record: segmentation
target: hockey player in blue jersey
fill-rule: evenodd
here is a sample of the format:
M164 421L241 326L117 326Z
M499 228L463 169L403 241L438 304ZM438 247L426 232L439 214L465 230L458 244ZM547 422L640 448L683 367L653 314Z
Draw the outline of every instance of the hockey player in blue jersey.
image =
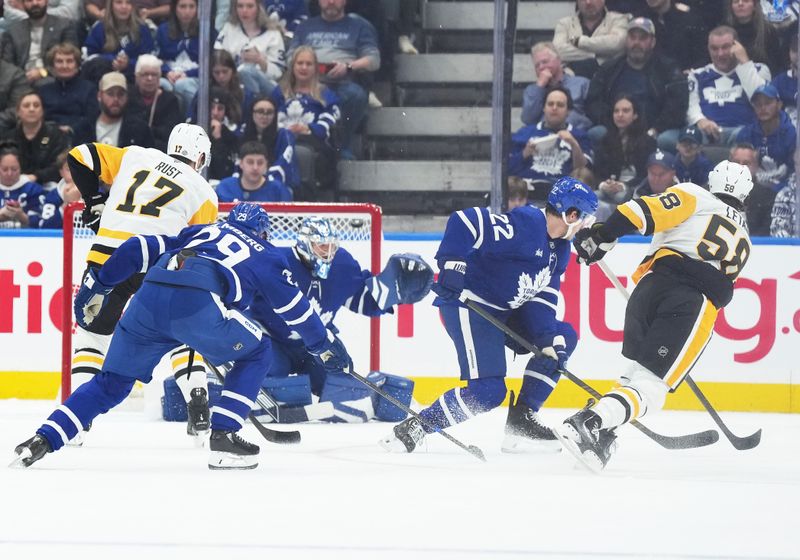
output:
M339 310L343 308L367 316L376 316L391 312L396 304L415 304L428 294L434 275L429 265L418 255L409 253L392 255L382 273L375 275L364 269L346 249L340 247L338 234L326 218L307 218L301 225L294 246L276 248L286 260L294 282L311 303L329 329L338 332L333 322ZM267 374L269 378L286 377L293 374L306 374L310 376L311 393L321 398L318 405L296 408L288 421L323 420L354 422L365 422L374 417L382 420L381 409L375 409L371 391L362 384L343 372L331 372L321 366L308 350L293 327L284 321L265 298L256 297L250 309L253 318L262 324L272 340L275 357ZM379 383L387 377L375 376L372 380ZM410 400L411 385L407 384L408 396Z
M258 206L241 203L232 208L226 223L185 228L178 236L136 236L123 243L99 270L91 268L75 300L76 320L86 326L97 316L113 286L140 271L147 271L142 287L137 291L116 330L101 372L83 385L49 416L33 437L16 447L14 466L29 466L49 452L58 450L94 418L119 404L130 392L136 380L149 383L155 366L166 352L184 343L202 353L213 365L234 360L235 365L227 375L219 402L212 408L209 469L247 469L256 467L259 449L237 435L251 409L261 380L272 359L271 342L242 311L259 293L299 335L310 350L327 367L337 371L347 368L351 360L343 346L325 327L307 300L293 283L285 260L266 239L269 225L268 214Z
M519 398L510 405L502 449L507 452L556 451L559 445L551 430L539 422L537 412L554 388L567 359L576 346L577 336L571 325L555 319L561 276L566 269L570 254L570 240L597 210L597 197L589 187L571 177L562 177L553 185L544 210L531 206L520 207L503 214L494 214L485 208L472 208L451 214L436 257L440 272L433 290L438 296L433 303L439 308L446 329L455 346L462 379L467 386L450 390L419 414L430 424L443 429L499 406L506 396L506 340L502 332L466 307L461 301L468 298L508 324L542 350L541 354L530 359L526 366ZM429 431L417 418L409 418L396 426L380 443L386 450L413 452Z

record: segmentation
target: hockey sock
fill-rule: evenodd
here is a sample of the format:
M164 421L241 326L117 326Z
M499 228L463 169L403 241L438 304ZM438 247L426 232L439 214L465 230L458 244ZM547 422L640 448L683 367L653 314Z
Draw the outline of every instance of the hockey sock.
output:
M36 432L41 435L48 441L54 451L60 448L73 438L98 415L105 413L123 401L131 391L136 380L133 378L121 376L112 373L104 372L94 376L89 382L82 385L60 406L52 413Z
M524 374L520 394L520 398L524 403L535 411L538 411L554 389L560 377L560 373L556 371L549 375L535 371L530 365L535 362L533 359L529 361Z
M659 410L663 407L669 387L662 379L640 364L633 362L629 371L626 375L620 378L620 383L602 397L593 408L602 419L602 427L609 428L643 417L648 410Z
M110 335L102 335L90 332L77 326L73 340L74 347L71 365L72 376L71 380L72 392L101 372L104 361L110 342Z
M174 377L184 399L188 403L191 399L191 390L195 388L205 388L207 391L207 382L205 362L202 356L198 353L194 353L190 372L189 357L191 351L187 346L183 346L170 353L170 361Z
M474 379L468 381L467 387L451 389L445 393L431 406L423 410L420 414L427 422L442 429L462 422L476 415L490 410L500 405L505 397L506 393L505 379L498 377ZM434 431L428 426L423 424L426 434Z
M248 415L253 408L260 384L269 365L272 355L271 344L264 338L250 354L237 360L232 370L226 375L220 398L211 409L211 430L238 431L242 427Z

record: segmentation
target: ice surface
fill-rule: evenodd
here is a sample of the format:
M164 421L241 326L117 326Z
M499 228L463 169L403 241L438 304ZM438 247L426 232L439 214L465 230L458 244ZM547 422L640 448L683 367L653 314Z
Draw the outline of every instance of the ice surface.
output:
M375 442L391 428L389 424L347 425L301 425L302 444L283 448L263 441L251 425L243 434L262 448L259 468L249 472L211 472L206 467L206 450L193 447L182 424L148 420L142 412L118 411L97 419L84 448L65 448L23 471L0 467L0 560L46 558L54 560L255 559L480 559L800 558L800 415L722 414L735 434L746 435L763 426L762 445L751 451L735 451L725 439L708 448L686 451L666 451L630 427L621 432L619 451L600 477L575 468L571 455L519 456L499 453L506 410L498 410L452 430L454 436L483 448L489 463L482 464L439 436L428 436L428 451L411 455L387 455ZM46 402L0 401L0 458L8 465L15 445L29 437L54 406ZM645 419L645 425L670 436L714 427L705 413L665 412ZM543 420L553 425L571 411L545 410Z

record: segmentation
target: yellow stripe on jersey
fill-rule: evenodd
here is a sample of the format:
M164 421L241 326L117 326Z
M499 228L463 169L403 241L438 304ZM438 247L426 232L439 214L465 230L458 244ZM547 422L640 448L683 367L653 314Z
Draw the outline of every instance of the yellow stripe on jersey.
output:
M619 207L620 212L644 235L650 235L673 228L686 220L694 214L697 206L697 200L695 196L677 186L672 186L660 195L652 195L632 200Z
M111 185L120 168L122 158L127 148L120 148L98 143L80 145L70 150L69 154L86 167L91 170L106 184ZM96 161L93 153L98 157Z
M105 237L114 239L118 239L124 241L136 234L128 232L108 229L106 228L100 228L97 234L98 238Z
M708 299L704 297L704 302L692 331L670 370L665 374L664 379L668 386L673 389L680 383L699 357L711 338L718 311Z
M209 200L206 200L188 222L188 225L200 225L213 223L217 220L218 214L218 209L216 204Z
M654 265L656 261L664 257L671 256L676 256L684 258L680 253L667 248L659 248L654 255L650 255L643 260L641 264L637 268L632 275L632 279L634 283L638 283L645 274L649 272Z
M91 250L87 256L87 262L99 265L103 265L108 259L111 256L97 251Z

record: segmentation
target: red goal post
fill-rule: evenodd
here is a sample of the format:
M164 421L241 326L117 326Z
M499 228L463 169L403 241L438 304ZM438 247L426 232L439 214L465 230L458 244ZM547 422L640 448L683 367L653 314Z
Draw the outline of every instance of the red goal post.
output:
M380 273L382 263L381 249L382 241L382 212L379 206L366 203L260 203L270 216L270 241L277 245L287 245L293 242L300 224L307 216L319 216L328 218L340 236L341 245L353 253L357 260L374 274ZM84 207L83 202L72 202L64 209L63 244L63 292L62 316L69 319L63 321L61 359L61 397L64 401L71 393L72 338L76 326L73 310L73 299L79 287L80 279L86 263L86 257L95 234L81 222L81 212ZM369 338L369 369L380 370L380 320L376 317L370 319ZM226 215L233 203L219 203L220 216Z

